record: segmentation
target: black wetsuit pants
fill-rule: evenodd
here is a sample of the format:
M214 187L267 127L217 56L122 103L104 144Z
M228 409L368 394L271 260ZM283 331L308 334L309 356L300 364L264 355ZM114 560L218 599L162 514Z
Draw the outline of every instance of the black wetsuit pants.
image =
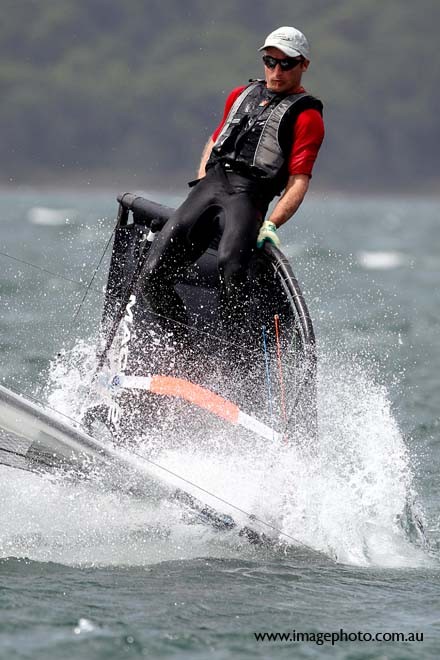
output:
M247 268L256 245L257 237L267 206L259 194L256 182L231 171L225 171L222 165L216 165L193 187L186 199L169 219L152 244L144 272L145 291L152 309L158 314L186 323L185 307L174 288L175 282L187 267L196 261L205 252L217 231L219 222L222 233L218 249L218 266L221 284L221 298L222 320L230 326L240 322L243 315L243 300L247 285Z

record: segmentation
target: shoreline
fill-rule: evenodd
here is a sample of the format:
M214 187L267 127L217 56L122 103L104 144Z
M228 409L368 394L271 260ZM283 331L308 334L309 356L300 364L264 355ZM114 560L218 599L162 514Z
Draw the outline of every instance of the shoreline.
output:
M90 193L116 196L122 192L134 192L140 194L151 194L184 197L188 191L187 182L195 177L193 172L184 172L177 176L164 175L163 177L140 176L136 174L128 175L126 173L92 172L89 176L78 176L77 172L60 177L54 176L29 177L18 180L12 177L8 180L0 180L0 193L16 192L25 191L42 193L73 194L85 194ZM401 186L378 187L373 184L369 186L352 186L333 188L328 185L321 185L313 178L305 201L313 197L326 198L362 198L366 199L383 198L418 199L422 198L436 200L440 198L439 186L433 184L420 186L417 190L411 190L407 187ZM164 177L167 182L164 186Z
M63 184L44 184L30 183L8 186L0 183L0 194L29 193L59 195L76 195L85 196L89 194L96 195L107 195L116 201L116 196L123 192L130 192L145 196L168 197L179 197L184 198L188 192L186 188L161 188L154 186L148 188L122 186L116 187L100 185L94 186L82 186L73 184L69 185L64 182ZM320 188L315 190L309 190L303 204L313 200L338 199L342 198L349 199L390 199L436 201L440 201L440 193L436 191L423 191L411 192L400 190L385 190L370 192L363 190L335 190Z

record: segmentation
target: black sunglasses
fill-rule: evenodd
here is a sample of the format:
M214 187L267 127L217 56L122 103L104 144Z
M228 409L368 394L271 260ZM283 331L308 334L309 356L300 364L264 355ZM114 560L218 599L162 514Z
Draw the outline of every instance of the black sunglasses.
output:
M276 65L279 64L282 71L288 71L294 69L298 65L304 61L304 59L291 58L287 57L283 59L279 59L272 57L268 55L264 55L262 59L266 67L270 69L275 69Z

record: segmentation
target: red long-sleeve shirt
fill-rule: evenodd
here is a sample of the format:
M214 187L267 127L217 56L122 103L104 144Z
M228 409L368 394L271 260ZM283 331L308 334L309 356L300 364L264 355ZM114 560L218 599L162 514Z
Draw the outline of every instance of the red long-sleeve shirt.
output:
M314 109L307 109L300 113L292 129L293 133L293 141L288 164L289 175L304 174L311 177L314 164L324 137L324 125L322 117L318 110ZM219 125L212 135L213 142L216 141L229 113L230 109L237 98L245 88L245 86L241 86L231 91L226 100L223 117ZM304 88L301 87L298 92L305 92Z

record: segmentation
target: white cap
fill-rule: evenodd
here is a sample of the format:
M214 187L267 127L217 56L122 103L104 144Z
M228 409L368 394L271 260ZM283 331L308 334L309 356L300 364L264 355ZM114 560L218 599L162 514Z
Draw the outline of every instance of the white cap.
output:
M290 57L296 57L301 56L310 61L310 48L307 40L304 34L296 28L285 26L277 29L268 35L263 46L258 50L260 51L270 47L274 47L277 48Z

